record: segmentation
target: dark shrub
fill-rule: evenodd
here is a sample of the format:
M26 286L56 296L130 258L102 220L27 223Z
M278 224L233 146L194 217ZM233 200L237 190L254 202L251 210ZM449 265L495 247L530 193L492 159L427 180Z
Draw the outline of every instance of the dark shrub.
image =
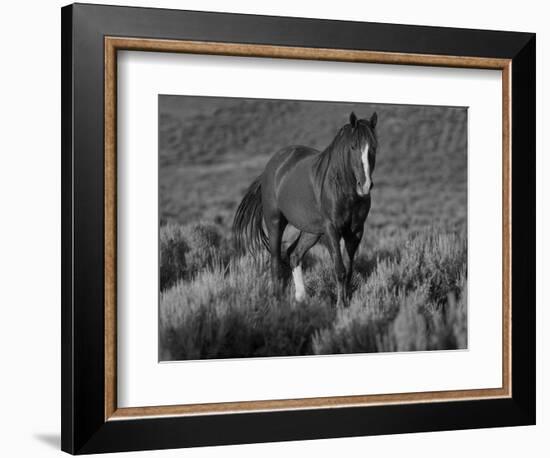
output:
M229 242L221 236L219 227L213 224L205 223L195 223L186 225L169 224L161 228L160 235L160 286L163 291L174 285L179 279L190 279L200 271L216 263L227 264L230 254Z
M177 280L185 276L187 266L186 255L190 249L185 237L184 231L181 225L170 224L165 226L161 227L160 234L160 289L164 290L176 283Z

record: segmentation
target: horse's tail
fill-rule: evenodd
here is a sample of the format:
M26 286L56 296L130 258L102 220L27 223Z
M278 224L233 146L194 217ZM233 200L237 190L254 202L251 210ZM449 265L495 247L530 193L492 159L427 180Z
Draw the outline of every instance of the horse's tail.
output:
M262 246L268 249L268 238L263 227L263 211L261 197L261 185L259 176L249 187L246 192L236 211L233 223L232 229L235 239L237 250L241 252L248 250L254 256Z

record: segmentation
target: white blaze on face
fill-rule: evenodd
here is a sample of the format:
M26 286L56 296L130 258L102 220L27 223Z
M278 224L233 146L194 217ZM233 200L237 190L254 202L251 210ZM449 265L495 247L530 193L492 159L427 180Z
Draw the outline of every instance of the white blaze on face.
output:
M364 148L362 152L361 159L362 160L365 177L365 181L363 185L362 193L365 195L369 193L371 184L370 167L368 158L369 148L369 144L366 142Z
M302 269L300 264L293 269L292 274L295 287L295 299L300 302L304 300L306 295L303 280Z

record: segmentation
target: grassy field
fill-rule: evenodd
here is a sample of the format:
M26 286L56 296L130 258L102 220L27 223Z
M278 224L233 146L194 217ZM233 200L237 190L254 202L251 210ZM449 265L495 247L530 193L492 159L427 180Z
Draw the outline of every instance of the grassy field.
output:
M160 303L160 359L165 360L467 348L467 323L466 285L467 279L466 211L467 207L466 110L461 108L346 104L161 96L159 101L161 294ZM248 185L262 170L269 157L280 148L292 144L303 144L323 149L346 121L352 109L362 118L377 110L379 146L372 206L357 259L353 282L354 292L349 309L335 310L333 269L326 249L319 244L307 255L305 277L308 300L298 306L292 299L292 290L281 296L274 294L268 272L267 256L257 260L235 254L229 230L235 209Z

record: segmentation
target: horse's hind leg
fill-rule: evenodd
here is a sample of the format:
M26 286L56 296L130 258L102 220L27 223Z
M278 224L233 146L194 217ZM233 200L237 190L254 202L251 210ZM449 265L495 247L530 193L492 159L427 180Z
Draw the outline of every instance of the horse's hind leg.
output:
M276 288L279 289L281 285L281 280L284 280L283 265L281 255L281 248L282 236L287 223L286 219L281 212L273 212L268 215L264 215L264 218L267 228L269 240L269 249L271 257L271 270L273 282Z
M321 235L303 232L302 231L297 240L289 247L288 254L289 255L295 289L295 299L299 302L304 301L306 294L303 280L302 265L303 258L307 251L317 243Z

